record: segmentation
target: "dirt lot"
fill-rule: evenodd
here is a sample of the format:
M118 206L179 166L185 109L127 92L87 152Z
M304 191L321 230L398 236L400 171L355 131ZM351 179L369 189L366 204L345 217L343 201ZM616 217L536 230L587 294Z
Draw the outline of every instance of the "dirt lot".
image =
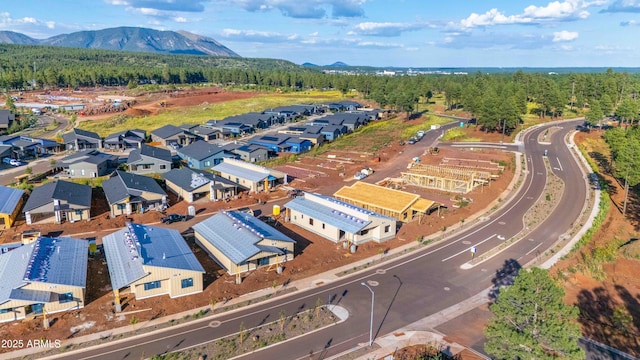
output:
M600 165L602 170L601 174L610 188L612 206L603 224L590 243L581 250L571 254L551 269L551 273L560 277L566 289L565 302L579 306L581 312L580 321L585 336L636 356L640 356L640 278L637 273L640 266L640 242L636 241L626 245L619 244L638 237L640 218L639 212L640 200L636 197L640 189L630 192L630 204L625 218L621 211L624 200L624 187L607 172L608 164L608 156L603 156L601 149L606 146L600 138L602 134L598 130L587 133L582 132L576 135L576 143L584 145ZM594 257L611 243L615 243L614 247L615 261L604 262L592 269L585 269L582 265Z
M494 150L471 151L458 149L442 148L439 154L422 156L422 162L438 164L446 157L455 158L488 159L508 163L504 173L489 185L465 195L474 201L461 208L453 208L454 195L416 187L402 188L443 204L447 207L439 216L435 214L402 226L396 238L383 244L371 243L360 246L355 254L350 254L342 247L287 223L278 225L279 230L297 240L296 258L286 264L283 275L263 268L246 275L240 285L235 285L235 278L226 274L193 242L188 228L218 210L252 206L258 215L269 217L273 204L283 205L287 200L284 190L257 196L242 195L240 199L229 202L213 202L203 199L196 203L197 216L191 221L169 225L183 233L206 272L203 294L173 299L164 296L135 301L131 295L123 294L124 313L116 315L113 311L113 299L104 256L100 254L89 261L85 309L51 315L52 326L46 333L47 338L67 339L89 333L129 324L133 315L140 322L189 309L208 305L213 301L219 303L259 289L271 287L275 282L280 285L378 254L382 251L402 245L456 224L485 208L507 187L513 175L513 156ZM306 190L331 195L341 187L353 183L353 173L365 166L374 168L377 174L399 175L397 168L405 168L412 157L409 153L422 150L414 145L401 145L394 141L378 151L379 161L374 154L339 152L332 152L338 158L349 158L353 161L339 162L328 161L328 157L303 157L297 162L287 165L287 169L296 171L296 177L289 185ZM1 238L3 242L17 241L24 230L33 228L58 236L93 237L99 238L124 226L125 216L109 220L105 200L101 194L96 193L92 211L93 220L89 222L27 226L22 220L13 228L4 232ZM45 335L40 317L33 319L0 325L2 338L27 339ZM140 223L156 223L162 215L156 212L131 215L130 220ZM186 213L187 204L170 197L171 206L167 213ZM217 93L191 99L179 97L175 100L199 104L209 96L223 96ZM269 201L266 205L257 205L259 197L262 202ZM170 97L167 104L173 105Z

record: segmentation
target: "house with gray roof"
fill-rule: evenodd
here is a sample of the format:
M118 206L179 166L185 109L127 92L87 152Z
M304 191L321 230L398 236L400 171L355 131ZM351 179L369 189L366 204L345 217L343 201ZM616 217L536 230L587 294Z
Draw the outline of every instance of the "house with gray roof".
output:
M41 314L44 310L48 314L84 308L87 272L88 252L88 241L74 238L64 237L51 238L47 237L39 237L33 242L17 247L10 251L0 255L0 313L0 322L8 322L22 319L33 314Z
M262 266L271 266L280 267L285 262L294 259L296 241L253 216L243 212L229 211L224 210L193 226L196 243L208 252L211 257L215 261L231 275L236 275L239 283L241 273L257 269Z
M166 182L166 187L178 195L178 198L183 199L187 202L190 203L202 198L207 198L213 201L230 199L237 195L241 187L237 184L229 180L205 171L195 170L186 168L174 169L162 175Z
M80 151L90 149L101 149L103 146L103 141L101 137L96 133L80 129L75 128L70 132L62 135L63 141L68 151Z
M212 141L223 138L222 132L218 129L207 127L201 125L197 125L197 126L190 128L189 131L205 141Z
M251 144L249 145L242 145L237 147L233 150L231 152L239 156L243 161L252 163L257 162L263 161L269 159L269 150L262 146Z
M64 168L66 175L71 178L90 178L108 175L118 167L119 163L117 156L100 152L94 149L90 149L77 152L61 159L56 164L56 166Z
M119 294L121 289L128 288L137 300L155 296L168 295L173 298L199 293L203 291L203 279L204 269L195 256L182 236L177 230L127 222L125 227L102 238L112 289L114 291L116 311L121 311Z
M115 151L131 149L136 149L140 148L145 141L146 137L146 130L135 129L131 130L126 130L110 134L104 140L104 149Z
M35 138L23 135L16 134L6 135L0 136L0 145L11 146L11 158L24 159L33 158L39 155L53 153L61 151L64 147L64 145L48 139Z
M57 223L68 221L72 222L84 220L89 221L91 208L92 190L90 186L59 180L34 188L23 209L25 215L26 223L31 224L37 221L53 220Z
M284 205L286 209L286 216L294 224L306 230L310 231L336 243L345 242L357 245L370 241L383 242L396 237L396 219L326 196L316 194L306 193L302 196L298 196Z
M209 169L212 167L221 163L224 158L236 158L236 155L226 150L220 146L211 144L203 140L199 140L189 145L179 149L177 152L179 157L186 162L188 167L200 170Z
M163 210L168 206L166 193L154 178L117 170L111 178L103 182L102 186L106 197L109 204L111 217L115 217L119 215L129 215L133 213L142 213L151 210Z
M0 185L0 229L11 227L17 218L23 204L25 196L23 190L13 188Z
M151 132L151 138L152 142L157 142L164 146L171 146L174 144L181 146L188 145L197 140L197 136L189 131L182 129L173 125L166 125L152 131Z
M172 158L171 153L169 150L145 144L142 144L140 148L131 151L127 160L127 165L129 169L129 172L137 174L146 174L163 173L171 170L172 164Z
M2 109L1 111L0 109L0 133L7 133L12 124L15 120L15 115L8 110L6 110Z
M227 158L221 163L213 167L212 170L221 176L254 192L266 191L275 187L279 182L286 181L287 174L276 170L270 169L254 164L235 159L231 159Z

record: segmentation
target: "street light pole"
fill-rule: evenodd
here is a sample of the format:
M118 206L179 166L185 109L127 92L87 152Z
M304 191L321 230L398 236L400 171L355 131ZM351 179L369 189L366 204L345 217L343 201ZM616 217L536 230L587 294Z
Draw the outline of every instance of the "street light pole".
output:
M370 330L370 335L369 344L370 348L372 346L373 338L372 333L373 335L372 329L373 331L373 325L374 305L374 301L375 295L373 290L366 283L362 282L361 281L361 285L365 286L371 293L372 298L371 299L371 311Z

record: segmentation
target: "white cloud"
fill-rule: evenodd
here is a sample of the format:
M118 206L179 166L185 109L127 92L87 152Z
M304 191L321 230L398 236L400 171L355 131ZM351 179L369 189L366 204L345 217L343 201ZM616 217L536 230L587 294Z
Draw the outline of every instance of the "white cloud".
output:
M12 18L10 12L0 12L0 30L6 30L20 32L30 36L41 38L47 31L56 28L56 24L54 21L40 20L34 17Z
M249 30L227 29L222 29L221 36L224 38L232 41L251 42L266 42L270 43L281 42L293 41L298 39L298 34L292 34L288 35L275 32L260 31L254 30Z
M361 41L356 44L358 47L371 48L403 48L404 46L403 44L395 43L375 42L365 41Z
M185 23L189 21L184 17L176 17L175 16L174 21L180 23Z
M640 13L640 1L636 0L616 0L609 5L606 9L601 10L601 12L609 12L630 13Z
M563 31L555 32L553 33L554 37L553 38L553 42L557 42L572 41L578 38L579 35L578 32L572 32L564 30Z
M572 21L586 18L591 14L586 10L590 7L604 5L608 0L596 0L592 1L576 0L566 0L564 1L554 1L549 3L545 6L539 6L531 5L525 8L521 14L507 15L495 8L492 9L482 14L473 13L466 18L460 21L459 24L449 24L455 27L460 27L466 29L498 25L519 24L538 24L548 22Z
M283 16L295 18L320 19L329 17L334 18L347 18L360 17L364 16L364 12L363 5L369 0L217 0L216 2L224 6L238 6L247 11L254 12L263 12L275 10L281 12Z
M394 36L398 36L407 31L416 31L427 27L427 24L413 23L373 22L365 22L355 25L353 28L348 34L353 35Z

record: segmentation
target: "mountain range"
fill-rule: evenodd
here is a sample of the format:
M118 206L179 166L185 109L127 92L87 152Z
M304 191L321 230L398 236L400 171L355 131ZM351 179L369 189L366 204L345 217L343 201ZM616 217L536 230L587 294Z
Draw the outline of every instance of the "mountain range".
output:
M183 31L162 31L148 28L130 27L118 27L92 31L83 31L58 35L44 39L35 39L20 33L9 31L0 31L0 43L31 45L37 45L114 50L174 54L208 55L226 57L241 57L239 55L215 40L211 38Z

